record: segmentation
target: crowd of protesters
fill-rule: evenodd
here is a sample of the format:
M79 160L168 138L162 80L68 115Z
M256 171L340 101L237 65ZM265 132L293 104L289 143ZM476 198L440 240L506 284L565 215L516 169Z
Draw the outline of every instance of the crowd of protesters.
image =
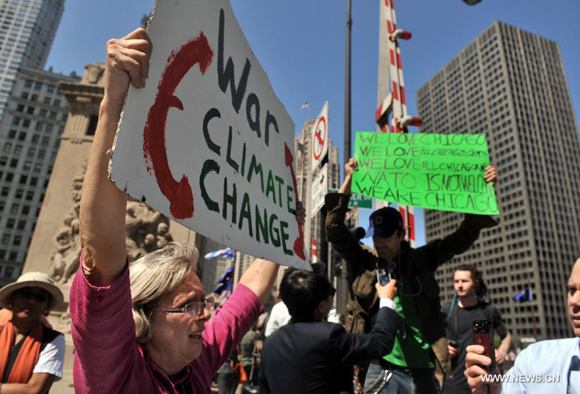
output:
M486 386L482 378L496 373L482 346L473 345L472 322L487 319L501 338L495 360L500 367L511 345L511 336L498 311L489 303L485 281L476 266L459 266L453 275L456 295L451 303L442 306L435 274L438 267L470 248L483 230L498 224L489 216L467 214L458 229L446 237L415 249L406 240L402 215L392 207L380 208L371 215L368 234L375 247L368 247L353 236L345 224L356 160L351 158L345 168L345 179L339 191L326 196L328 240L344 259L349 288L344 325L327 321L336 291L318 265L310 272L287 268L281 283L279 299L267 319L259 319L278 273L278 264L258 258L246 271L228 300L212 316L213 298L207 297L196 271L198 252L194 247L172 243L129 264L125 245L125 211L128 197L108 179L108 162L128 86L143 87L147 76L151 44L145 31L139 28L120 40L109 40L100 115L84 183L80 209L81 263L70 290L70 312L75 353L73 378L76 393L209 393L215 376L221 393L235 393L241 378L246 393L353 393L353 365L363 371L365 393L414 394L482 392L533 393L580 392L580 381L580 258L575 264L568 283L568 308L575 339L540 342L521 353L508 375L535 374L562 374L558 385L514 382ZM48 392L53 382L62 376L64 336L50 328L44 316L62 301L63 295L45 274L30 273L0 290L0 304L5 308L0 315L0 393ZM496 169L489 165L484 174L485 181L496 184ZM299 222L304 221L304 209L296 209Z

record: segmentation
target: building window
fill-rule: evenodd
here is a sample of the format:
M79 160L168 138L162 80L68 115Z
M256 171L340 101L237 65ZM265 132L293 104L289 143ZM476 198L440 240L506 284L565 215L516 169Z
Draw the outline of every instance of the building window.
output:
M19 204L15 204L17 203L13 204L12 204L10 213L15 214L17 214L19 210Z
M2 237L2 244L6 244L6 245L10 243L11 235L12 234L4 234Z
M26 221L22 220L18 222L18 224L17 229L20 230L24 230L26 225Z
M3 152L8 153L10 153L12 149L12 145L11 143L7 143L4 145Z
M7 222L6 227L10 229L13 229L15 224L15 219L8 219Z
M29 177L25 175L21 175L19 183L25 185L27 182L28 178Z
M4 274L4 278L12 278L13 273L14 269L13 267L9 266L7 267L5 267Z
M15 194L15 198L22 198L24 193L23 189L18 189Z
M22 208L22 215L28 215L30 211L30 206L26 205L25 204Z
M38 82L36 82L34 86L34 90L39 91L40 91L42 87L42 83Z
M26 200L31 201L33 200L34 196L34 191L27 191L26 196Z

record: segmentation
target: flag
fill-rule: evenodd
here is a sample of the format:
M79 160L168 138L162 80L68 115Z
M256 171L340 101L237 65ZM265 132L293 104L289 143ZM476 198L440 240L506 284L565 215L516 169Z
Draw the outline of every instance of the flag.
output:
M224 249L208 253L203 257L208 260L211 259L222 256L229 259L234 259L235 257L235 250L234 250L230 248L225 248L227 249Z
M516 302L521 302L519 303L525 302L532 301L532 292L530 287L526 285L526 288L522 291L515 295L513 298Z
M223 297L232 292L234 265L235 264L231 264L230 266L224 273L217 282L213 292L220 297Z
M305 102L301 104L300 109L304 109L309 107L309 103L307 102Z

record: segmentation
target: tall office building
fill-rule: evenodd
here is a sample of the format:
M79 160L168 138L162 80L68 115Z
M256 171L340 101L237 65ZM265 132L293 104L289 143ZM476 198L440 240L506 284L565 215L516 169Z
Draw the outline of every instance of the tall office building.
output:
M451 133L486 133L491 161L497 168L499 179L496 189L500 211L499 226L483 232L479 240L470 250L439 269L437 273L444 300L450 301L453 291L453 269L460 263L476 263L483 271L493 302L500 310L508 327L520 337L531 337L536 331L538 340L571 336L566 307L566 284L571 267L580 254L580 146L578 130L559 47L557 43L509 25L496 21L417 91L419 113L423 120L422 132ZM463 219L460 214L432 210L425 212L426 240L430 241L452 233ZM512 297L527 286L532 288L533 302L516 303Z
M22 67L28 67L42 69L46 61L64 9L64 0L0 0L0 122L4 117L7 103L11 94L18 71Z
M0 125L0 285L7 284L18 277L24 262L52 171L68 115L67 103L60 89L60 82L77 82L78 78L30 68L21 68L14 83L4 120Z

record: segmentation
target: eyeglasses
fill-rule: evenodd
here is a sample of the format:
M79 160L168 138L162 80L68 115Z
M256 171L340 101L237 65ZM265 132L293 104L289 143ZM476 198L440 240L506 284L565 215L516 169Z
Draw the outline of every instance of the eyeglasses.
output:
M40 303L46 302L50 299L50 295L45 292L42 290L39 292L29 288L25 288L14 291L14 296L24 299L28 300L32 298L37 302Z
M197 318L203 315L203 311L207 310L211 311L215 305L215 301L213 297L209 297L201 301L195 301L185 305L179 308L167 309L157 309L157 310L168 313L184 313L193 318Z

